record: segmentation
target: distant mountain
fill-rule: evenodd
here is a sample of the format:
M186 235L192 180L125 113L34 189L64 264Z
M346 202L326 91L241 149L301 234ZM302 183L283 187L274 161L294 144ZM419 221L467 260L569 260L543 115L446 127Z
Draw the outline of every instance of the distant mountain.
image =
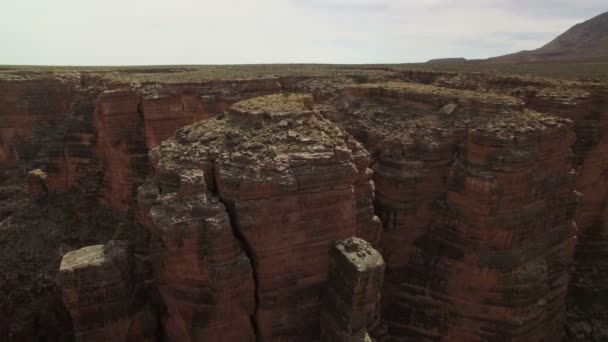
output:
M582 23L577 24L544 46L535 50L527 51L523 51L507 55L491 58L486 61L491 62L521 63L530 62L571 61L604 60L608 60L608 12L604 13Z

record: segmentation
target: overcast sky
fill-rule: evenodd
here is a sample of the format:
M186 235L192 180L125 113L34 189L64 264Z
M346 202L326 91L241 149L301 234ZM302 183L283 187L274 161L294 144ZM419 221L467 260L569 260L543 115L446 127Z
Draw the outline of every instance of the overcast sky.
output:
M83 65L220 64L261 63L396 63L425 61L431 58L450 57L484 58L541 46L573 25L608 10L607 0L567 0L545 1L523 0L402 0L169 0L0 0L0 64Z

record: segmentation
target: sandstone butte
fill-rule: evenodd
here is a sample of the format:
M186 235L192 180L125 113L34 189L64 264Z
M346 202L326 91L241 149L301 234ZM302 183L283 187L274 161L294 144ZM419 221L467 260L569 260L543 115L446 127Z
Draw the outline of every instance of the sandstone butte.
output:
M0 340L17 341L463 341L600 341L608 339L608 235L606 229L608 189L608 84L531 77L367 67L300 66L294 68L261 66L253 67L91 70L0 70Z

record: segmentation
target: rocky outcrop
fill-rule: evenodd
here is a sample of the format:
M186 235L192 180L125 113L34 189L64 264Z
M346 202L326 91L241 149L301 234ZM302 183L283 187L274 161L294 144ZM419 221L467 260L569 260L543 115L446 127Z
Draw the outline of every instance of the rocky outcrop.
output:
M125 242L111 241L104 245L97 245L85 247L68 253L62 259L57 280L61 289L63 300L71 315L75 333L76 341L123 341L142 340L151 341L156 340L156 321L155 314L146 301L142 288L138 288L137 281L134 276L134 264L133 257Z
M394 82L380 85L363 85L346 89L343 96L342 111L327 114L342 123L351 134L365 145L374 157L375 207L384 225L383 254L387 262L387 270L407 264L414 242L430 225L433 214L433 204L447 192L447 177L457 149L464 139L469 128L479 124L479 119L504 107L518 110L523 107L521 102L512 97L479 93L470 91L464 92L419 84ZM449 114L441 112L445 107L454 107Z
M391 335L397 340L494 340L502 338L525 341L558 340L561 336L568 279L575 233L573 220L578 197L575 193L571 145L575 144L572 122L524 110L522 102L512 97L410 84L391 83L354 87L344 94L352 99L344 106L349 114L340 118L349 130L375 154L376 207L384 224L383 254L387 262L386 284L383 294L385 304L383 312Z
M569 123L543 119L526 123L524 118L515 116L518 129L512 132L508 123L499 123L470 132L463 152L452 168L448 180L448 191L443 215L417 243L419 252L408 267L412 276L419 268L419 279L407 282L395 311L414 303L398 321L398 326L407 321L423 336L444 336L448 340L492 340L502 338L525 341L557 340L561 339L567 287L574 243L575 227L573 221L577 202L572 169L570 145L575 141ZM433 319L441 322L434 327Z
M253 267L256 287L255 294L256 304L253 321L260 340L269 341L284 339L308 341L319 337L320 299L327 276L329 261L327 250L333 241L357 234L379 236L374 230L380 227L371 210L370 172L367 168L367 153L335 125L320 117L312 108L312 98L297 94L277 94L236 103L226 117L207 120L179 130L174 139L167 140L153 152L156 172L162 178L167 170L177 170L182 177L193 171L203 178L207 189L217 194L227 208L235 235L241 240ZM167 177L167 182L180 183L175 175ZM367 217L357 214L357 209L365 207ZM201 209L201 215L208 216L207 209Z
M337 242L332 248L330 254L329 276L323 301L323 307L321 315L321 341L342 341L346 342L363 341L372 341L367 330L374 321L374 316L379 308L379 302L384 272L384 263L381 255L365 240L358 238L351 238Z
M457 88L478 88L511 94L523 100L528 108L549 113L573 120L576 140L572 148L575 156L576 178L576 190L583 194L575 220L577 224L577 241L575 253L575 267L573 272L568 304L571 309L569 321L575 325L569 329L569 339L581 338L585 340L602 340L606 335L600 322L606 322L605 318L601 319L603 310L591 298L602 296L606 288L605 255L606 238L604 233L605 229L606 178L604 174L606 162L606 133L608 90L605 85L567 81L516 77L493 77L478 75L457 74L448 76L444 75L435 80L435 83Z
M26 180L28 187L30 195L32 199L37 200L41 198L46 195L47 195L48 191L48 187L46 183L47 175L45 172L39 169L36 169L28 172Z
M254 279L250 261L243 251L240 242L234 234L226 208L217 198L208 192L202 169L164 163L162 154L156 165L156 177L140 189L139 202L142 218L155 238L151 253L157 285L166 309L163 326L167 339L178 341L255 341L255 334L250 322L255 306Z

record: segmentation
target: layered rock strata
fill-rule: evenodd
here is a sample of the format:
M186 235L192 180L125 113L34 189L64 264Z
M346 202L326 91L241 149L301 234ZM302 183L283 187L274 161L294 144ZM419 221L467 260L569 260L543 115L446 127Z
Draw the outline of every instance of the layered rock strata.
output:
M181 175L190 172L202 172L207 190L217 194L227 209L235 234L242 242L254 268L256 306L253 320L259 341L287 340L308 341L319 338L320 299L327 276L329 261L327 250L333 241L358 234L377 237L380 226L371 209L371 171L367 169L368 155L362 147L335 125L319 116L312 108L312 98L299 94L278 94L248 100L235 104L227 116L203 121L179 130L174 139L167 140L153 152L156 172L162 176L168 170L178 170ZM358 210L367 205L364 211L368 216L359 215Z
M182 166L178 164L166 163L161 158L156 165L156 177L142 186L139 193L140 219L149 228L155 240L150 248L157 286L166 309L163 325L166 338L177 341L255 341L255 335L249 319L255 309L254 280L250 261L243 251L240 242L234 234L225 206L207 190L203 171L194 165Z
M147 175L148 161L147 149L145 143L143 118L138 114L139 97L134 91L120 90L110 90L102 93L98 99L94 116L96 129L98 133L98 145L97 149L98 159L103 163L102 168L104 176L104 181L102 203L117 210L126 211L131 207L137 185L141 184L143 176Z
M433 214L433 204L447 193L447 177L456 152L464 140L469 129L501 110L521 110L524 103L513 97L469 91L464 92L450 89L409 83L392 82L385 84L363 85L344 89L339 112L328 114L332 119L343 124L352 135L364 144L374 158L375 208L384 225L384 236L382 250L389 270L407 264L414 242L430 225Z
M387 262L384 314L391 335L397 341L422 340L494 340L502 338L525 341L555 340L561 338L565 298L575 233L574 218L578 197L574 191L575 174L571 147L574 143L573 125L570 121L524 110L520 101L512 97L409 84L389 83L351 88L345 94L352 99L344 106L349 114L342 117L348 130L365 143L375 156L376 207L384 224L383 254ZM416 187L424 183L426 192Z
M573 120L575 125L576 141L572 148L576 158L576 190L583 194L580 206L576 216L577 230L577 241L575 253L575 267L572 274L569 303L571 310L569 316L574 325L568 329L570 338L603 340L608 336L603 326L607 320L603 316L603 310L597 303L597 298L606 296L606 284L608 277L606 258L608 242L607 238L605 209L607 186L605 171L608 162L606 125L608 112L608 89L605 84L599 84L516 77L491 77L479 75L455 74L439 77L433 83L458 88L478 88L511 94L523 100L528 108L549 113Z
M378 308L384 273L384 263L381 255L365 240L358 238L350 238L338 242L331 248L330 255L329 276L323 301L323 309L321 315L321 341L351 342L358 341L372 341L367 330L372 324Z
M142 290L134 277L134 264L133 257L125 242L111 241L104 245L97 245L85 247L68 253L62 259L57 280L60 287L64 302L70 313L74 327L76 341L126 341L141 340L152 341L156 340L156 315L146 301Z

